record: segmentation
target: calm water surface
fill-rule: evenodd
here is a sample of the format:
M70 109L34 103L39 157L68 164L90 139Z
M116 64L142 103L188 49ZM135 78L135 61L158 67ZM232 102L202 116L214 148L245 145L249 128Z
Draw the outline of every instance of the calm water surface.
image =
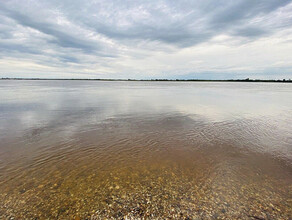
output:
M103 219L107 218L132 219L142 218L157 219L235 219L292 219L292 84L260 83L170 82L112 82L90 81L0 81L0 219Z

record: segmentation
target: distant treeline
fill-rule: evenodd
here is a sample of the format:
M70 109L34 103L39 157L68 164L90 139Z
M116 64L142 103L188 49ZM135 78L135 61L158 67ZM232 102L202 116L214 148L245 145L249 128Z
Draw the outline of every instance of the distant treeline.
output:
M46 78L1 78L1 80L80 80L99 81L158 81L177 82L273 82L288 83L292 83L292 79L273 79L269 80L257 79L252 79L248 78L244 79L234 79L218 80L198 79L84 79L80 78L78 79L74 78L70 79L66 79L50 78L52 79Z

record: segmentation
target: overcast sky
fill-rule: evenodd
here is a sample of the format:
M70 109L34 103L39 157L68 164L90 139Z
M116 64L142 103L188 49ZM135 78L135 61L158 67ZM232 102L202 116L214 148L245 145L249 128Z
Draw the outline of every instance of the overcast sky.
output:
M260 78L264 79L285 78L292 78L292 0L187 0L173 1L161 0L135 0L131 1L121 0L114 1L110 0L2 0L0 6L0 77L76 78L134 78L138 79L161 78L198 78L213 79L236 78Z

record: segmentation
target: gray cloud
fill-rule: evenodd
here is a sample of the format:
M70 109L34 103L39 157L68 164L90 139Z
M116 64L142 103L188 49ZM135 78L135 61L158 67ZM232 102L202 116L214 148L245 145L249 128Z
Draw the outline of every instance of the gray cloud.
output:
M254 18L271 12L288 4L289 0L278 1L272 0L264 1L266 0L255 1L251 0L225 1L216 1L215 3L208 1L187 1L174 3L173 1L159 1L155 4L127 4L117 15L116 13L119 9L121 2L117 1L117 6L112 6L111 10L105 19L97 15L105 8L101 7L96 13L96 19L90 19L82 18L81 22L96 31L110 38L118 39L122 39L159 41L178 46L189 46L207 41L211 38L219 33L232 33L239 25L243 26L250 20ZM242 31L238 31L234 33L243 37L254 36L261 36L266 31L261 30L261 23L258 27L248 28L249 35ZM141 13L142 15L133 16L133 13Z
M78 64L78 71L84 71L94 75L94 71L112 75L138 73L138 77L147 63L139 64L144 60L160 55L159 59L164 60L170 53L179 56L190 56L180 54L186 49L204 45L207 51L217 45L239 46L265 38L271 38L283 31L289 31L292 24L292 14L291 0L240 0L236 1L230 0L222 0L216 1L202 0L192 1L188 0L176 1L165 0L149 1L124 1L120 0L104 1L85 1L29 0L25 2L18 0L13 0L0 3L0 58L18 59L23 55L33 63L39 63L52 67L58 66L59 70L55 69L56 72L68 71L75 72L77 67L71 64ZM147 72L152 71L159 75L162 71L162 64L148 69L139 77L147 77ZM163 71L176 72L181 69L177 63L172 63L173 68L168 68L169 64L163 63L165 67ZM184 68L183 76L194 70ZM206 72L197 61L196 68ZM205 63L213 63L205 58ZM291 39L285 39L287 43ZM41 55L37 59L35 55ZM229 36L225 40L224 36Z
M34 18L32 18L27 15L25 15L18 11L14 11L7 8L2 8L2 11L10 18L16 21L20 25L32 28L38 31L53 37L53 39L47 42L49 42L57 44L62 47L67 47L81 49L85 51L86 52L90 52L95 49L98 49L98 45L97 45L92 42L79 39L73 35L67 33L63 31L62 31L61 27L58 27L58 25L49 23L47 22L42 22L38 21Z
M218 7L219 9L215 11L214 15L212 17L211 22L215 24L219 24L224 26L229 25L233 25L237 22L253 18L253 17L258 16L262 14L268 13L280 7L287 5L290 1L288 0L279 1L271 0L260 0L256 1L250 0L241 0L237 1L218 1ZM220 7L220 5L226 6L224 7Z
M265 36L265 35L269 34L269 31L259 27L246 26L234 30L233 35L237 35L238 36L250 38L257 37Z

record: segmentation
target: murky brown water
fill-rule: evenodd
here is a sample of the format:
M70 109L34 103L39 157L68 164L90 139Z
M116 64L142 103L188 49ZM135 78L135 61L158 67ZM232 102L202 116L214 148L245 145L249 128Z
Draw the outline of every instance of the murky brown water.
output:
M130 219L144 218L155 219L292 219L292 84L233 83L135 82L59 81L0 81L0 219L103 219L107 218Z

